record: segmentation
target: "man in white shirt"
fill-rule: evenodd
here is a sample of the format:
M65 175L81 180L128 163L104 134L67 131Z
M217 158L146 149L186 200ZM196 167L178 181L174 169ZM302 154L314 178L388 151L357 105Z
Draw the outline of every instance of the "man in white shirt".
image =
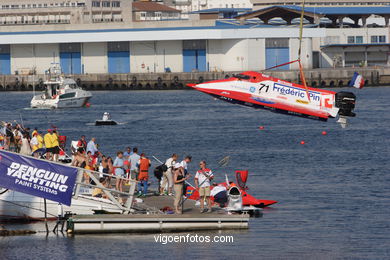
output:
M192 161L192 157L188 155L187 155L184 160L180 163L180 165L184 170L184 176L187 175L188 171L188 164Z
M212 172L210 169L206 168L206 162L202 160L199 164L200 168L201 169L196 172L195 179L195 186L198 191L199 189L200 201L200 208L201 208L200 212L203 213L204 211L204 202L206 199L208 207L208 212L212 212L211 206L210 191L210 182L214 177Z
M91 152L91 155L95 155L98 150L96 144L95 145L96 138L93 137L88 143L87 146L87 153L90 152Z
M166 160L165 164L167 167L168 168L167 171L163 172L163 176L160 189L160 195L163 195L164 193L164 188L165 190L167 183L168 185L168 195L171 196L172 196L173 181L173 174L172 170L174 167L176 163L177 159L177 154L173 154L171 157Z
M218 185L217 183L213 183L213 187L210 193L210 196L214 197L214 202L219 204L219 205L221 208L225 207L226 204L228 200L227 193L227 188L223 185Z
M138 165L137 165L140 159L140 156L138 154L138 148L136 147L133 148L133 153L130 155L128 160L130 163L130 177L132 180L136 180L137 179L138 169Z

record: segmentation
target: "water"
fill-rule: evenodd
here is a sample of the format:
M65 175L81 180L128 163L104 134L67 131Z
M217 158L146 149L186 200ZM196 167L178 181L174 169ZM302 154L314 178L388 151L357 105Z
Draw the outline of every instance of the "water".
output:
M390 259L390 213L389 112L390 88L366 88L362 90L353 90L357 95L357 117L350 120L350 128L342 129L333 119L325 123L227 104L195 91L95 92L90 109L48 110L25 110L20 108L28 106L32 93L0 93L1 120L10 121L22 117L25 125L46 129L52 125L59 127L61 134L68 135L68 141L78 139L81 134L96 138L103 153L114 156L115 152L129 146L136 146L147 155L165 159L175 152L181 155L191 154L195 160L190 166L190 170L195 170L199 160L206 159L219 181L223 181L225 172L232 178L235 169L248 169L250 173L248 185L250 193L260 198L278 200L278 204L264 211L263 218L252 219L248 231L224 231L220 234L233 235L234 244L198 243L170 243L166 245L154 242L154 235L84 235L71 238L51 235L47 239L42 232L32 236L10 237L0 238L0 259L58 259L135 258L158 259L168 256L173 259L194 258L204 259L242 257L253 259L329 259L341 258L354 259ZM89 124L100 117L106 111L110 112L114 120L125 123L117 126L96 127ZM227 155L231 156L229 166L218 168L218 161ZM43 224L22 225L24 229L44 230ZM219 232L196 232L191 235L217 235ZM325 136L321 135L322 130L329 133ZM20 228L9 224L8 228ZM300 144L301 139L305 141L305 145ZM262 125L266 130L258 129Z

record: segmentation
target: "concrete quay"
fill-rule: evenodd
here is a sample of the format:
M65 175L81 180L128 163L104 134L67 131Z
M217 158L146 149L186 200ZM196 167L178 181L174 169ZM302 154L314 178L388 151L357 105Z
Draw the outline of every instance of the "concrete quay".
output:
M199 83L212 80L227 78L240 72L194 72L192 73L140 73L118 74L90 74L70 75L68 76L74 78L79 85L88 90L141 90L186 89L186 84L191 83ZM342 87L347 85L355 71L359 72L364 77L367 86L377 86L390 85L390 67L366 67L364 68L347 68L317 69L305 70L306 80L310 86L323 88L328 87ZM0 91L32 91L34 85L36 90L42 90L44 86L45 75L39 74L37 75L0 75ZM299 83L299 71L295 70L290 70L286 71L261 71L271 76L285 80Z

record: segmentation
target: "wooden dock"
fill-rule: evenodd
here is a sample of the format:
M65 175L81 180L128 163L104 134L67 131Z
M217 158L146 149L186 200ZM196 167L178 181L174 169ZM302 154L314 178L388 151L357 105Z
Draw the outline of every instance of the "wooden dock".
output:
M213 209L212 213L200 213L199 208L195 207L195 202L187 200L184 205L183 214L165 214L159 210L166 206L173 207L173 197L167 196L148 196L150 197L142 198L145 202L136 204L135 207L149 213L145 214L110 214L88 215L77 215L68 219L67 224L67 232L71 234L90 233L142 233L171 232L181 232L188 231L209 230L238 229L247 229L249 221L249 214L233 215L228 215L224 210Z

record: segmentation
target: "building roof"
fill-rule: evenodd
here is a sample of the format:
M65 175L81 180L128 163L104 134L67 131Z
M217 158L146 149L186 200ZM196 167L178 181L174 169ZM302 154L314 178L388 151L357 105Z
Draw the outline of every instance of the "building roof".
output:
M304 7L304 14L305 18L323 17L327 17L329 18L341 16L350 17L376 15L386 16L389 15L390 17L390 6L372 7L338 7ZM296 18L300 15L302 8L301 6L292 5L288 5L278 6L276 5L243 14L236 16L236 19L250 19L256 17L263 20L263 19L267 20L271 19L275 17L290 18Z
M390 16L390 6L372 7L342 7L338 6L336 7L305 7L305 12L307 12L325 15L370 15L374 14L378 15L389 14ZM288 5L290 6L278 6L281 7L285 7L285 8L299 11L303 10L301 6Z
M193 13L197 13L201 14L208 13L238 13L247 12L253 10L250 8L212 8L210 9L205 9L192 12Z
M133 11L137 11L154 12L176 12L180 13L181 11L162 4L160 4L153 2L133 2L132 5Z
M390 43L363 43L357 44L355 43L351 44L345 43L347 44L333 44L321 45L321 48L341 47L345 48L348 47L375 47L390 46Z

